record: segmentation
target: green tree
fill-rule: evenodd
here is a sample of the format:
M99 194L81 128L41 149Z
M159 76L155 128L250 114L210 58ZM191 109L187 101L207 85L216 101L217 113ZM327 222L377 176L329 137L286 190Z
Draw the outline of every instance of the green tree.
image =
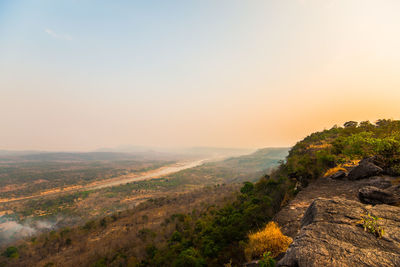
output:
M16 247L12 246L8 247L2 254L4 256L10 258L18 258L19 256L18 249Z
M176 267L201 267L206 266L206 262L205 261L193 247L187 249L180 253L177 259L173 262L173 266Z

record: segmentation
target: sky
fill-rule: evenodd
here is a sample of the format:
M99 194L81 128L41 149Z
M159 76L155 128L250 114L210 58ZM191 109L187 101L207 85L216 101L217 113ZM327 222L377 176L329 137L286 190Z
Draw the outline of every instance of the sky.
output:
M350 120L362 121L383 118L399 119L400 110L400 0L204 0L138 1L66 0L0 0L0 149L88 151L103 147L113 147L126 144L145 146L174 147L205 146L230 147L252 147L291 146L312 132L327 129Z

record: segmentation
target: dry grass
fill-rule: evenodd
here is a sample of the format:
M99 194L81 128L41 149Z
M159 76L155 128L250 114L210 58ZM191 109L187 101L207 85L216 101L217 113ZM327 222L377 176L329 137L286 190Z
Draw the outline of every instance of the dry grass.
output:
M338 165L345 168L346 167L353 167L359 164L360 160L358 159L353 159L355 160L350 160L347 162L340 165Z
M333 146L332 145L328 143L323 143L321 144L312 144L307 147L307 149L318 150L326 148Z
M290 244L293 242L292 238L283 235L278 225L274 222L269 222L263 230L250 234L248 243L245 248L245 254L246 258L250 261L254 258L261 258L264 252L271 252L271 257L275 258L281 253L285 252Z
M336 166L336 167L330 169L325 172L324 177L328 177L334 174L339 171L345 171L346 173L346 169L340 166Z
M350 160L345 163L341 164L340 164L333 168L329 169L325 172L324 177L328 177L339 171L343 171L347 172L347 168L351 168L354 167L359 164L360 160Z

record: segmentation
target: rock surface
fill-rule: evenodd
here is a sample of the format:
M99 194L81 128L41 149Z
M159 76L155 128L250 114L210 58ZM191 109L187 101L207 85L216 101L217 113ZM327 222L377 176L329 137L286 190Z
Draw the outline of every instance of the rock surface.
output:
M338 171L330 176L331 179L344 179L346 177L347 173L345 171L341 170L339 171Z
M308 208L301 221L301 230L288 250L282 260L278 261L278 266L305 267L324 266L400 266L400 207L384 205L371 206L362 204L357 201L340 198L324 199L326 198L316 198ZM372 234L363 230L358 224L362 214L367 214L368 212L383 219L378 222L384 229L386 234L381 238L377 238Z
M246 267L258 267L259 265L259 260L255 260L244 264L243 266Z
M378 188L374 186L365 186L359 190L358 196L361 202L363 203L376 205L377 204L383 204L396 205L400 203L400 186L392 186L384 189Z
M353 168L349 173L347 177L350 180L357 180L366 178L377 175L383 172L382 168L376 165L368 159L363 159L365 160L360 161L359 165Z
M395 178L387 176L388 177L378 176L373 176L375 177L371 177L365 182L366 186L373 186L381 189L385 189L391 187L393 184L393 180L394 182Z
M287 205L281 209L281 211L276 214L273 219L281 227L282 233L293 238L299 233L302 218L305 212L314 199L321 197L326 198L331 198L338 197L350 200L358 201L358 193L360 189L366 186L374 186L383 189L392 186L392 181L395 179L391 177L379 177L375 176L367 179L363 179L355 181L343 180L336 180L324 178L321 178L311 184L299 192L295 198Z

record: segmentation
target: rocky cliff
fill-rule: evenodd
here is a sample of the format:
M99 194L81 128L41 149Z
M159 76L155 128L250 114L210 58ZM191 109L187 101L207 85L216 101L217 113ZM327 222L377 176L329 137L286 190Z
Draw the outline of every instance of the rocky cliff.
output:
M361 161L359 165L343 175L333 175L327 178L320 178L300 192L291 202L276 215L274 219L282 228L283 233L295 239L286 253L277 265L282 266L350 266L400 266L400 207L397 206L399 193L398 178L383 175L381 170L369 160ZM375 218L376 226L384 230L382 238L364 229L361 219L369 214Z

